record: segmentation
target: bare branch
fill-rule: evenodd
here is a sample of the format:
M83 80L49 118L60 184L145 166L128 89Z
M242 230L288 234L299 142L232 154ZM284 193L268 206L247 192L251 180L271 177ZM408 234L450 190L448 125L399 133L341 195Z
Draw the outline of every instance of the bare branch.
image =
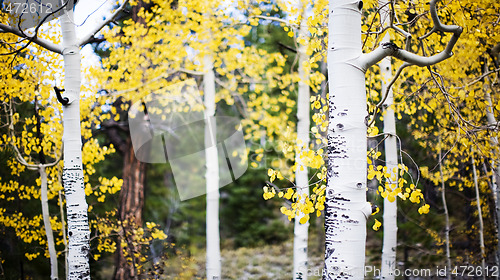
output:
M273 21L283 23L287 25L294 26L294 27L298 27L298 25L297 24L293 24L286 20L280 18L267 16L259 15L253 15L252 17L258 18L261 19Z
M412 37L412 34L404 30L397 25L401 24L395 24L394 21L397 21L397 17L395 13L394 3L391 1L379 6L376 13L379 14L381 22L386 22L381 30L374 32L368 32L365 34L369 35L372 34L380 35L387 31L387 30L391 28L406 38L406 50L409 50L410 45ZM368 29L369 31L374 24L376 18L374 17ZM368 40L368 36L367 35L366 37L363 43L363 48ZM386 20L387 16L390 17L388 21ZM389 4L391 7L387 7ZM385 16L382 15L384 12Z
M77 45L81 47L85 45L94 41L96 41L94 37L102 28L110 23L115 19L117 15L123 11L127 4L128 4L129 0L125 0L112 15L105 20L99 24L91 31L86 35L84 36L79 40Z
M193 70L191 70L183 68L179 68L178 70L177 68L177 71L196 76L201 76L205 74L204 72Z
M373 117L369 124L366 126L369 127L375 122L378 110L379 109L380 109L385 102L387 98L389 92L395 82L399 77L403 70L407 67L412 65L412 64L405 62L404 64L399 67L396 73L392 79L388 84L386 87L385 91L382 93L383 95L382 99L380 101L376 106Z
M51 13L46 15L35 28L33 37L28 35L22 30L21 21L18 22L17 29L4 24L0 24L0 30L4 32L10 33L16 35L24 39L29 41L26 44L20 48L12 52L1 54L4 55L9 55L18 53L29 46L33 42L46 49L62 55L63 48L49 41L42 39L38 37L38 32L44 22L51 16L57 13L63 9L68 5L69 1L68 0L60 7Z
M279 187L269 181L266 181L266 184L274 188L275 190L275 191L279 192L282 190ZM292 202L286 199L283 199L284 202L289 206L293 205L292 204Z
M407 67L411 66L412 64L405 62L404 64L399 67L396 73L392 79L387 85L384 93L384 97L382 99L377 105L379 108L384 104L389 92L391 88L395 82L399 77L403 70Z
M394 2L392 1L390 1L391 8L389 12L390 14L390 18L389 27L400 33L400 34L406 38L406 50L410 51L409 50L409 48L411 44L412 34L408 32L407 32L398 26L394 24L394 22L396 19L399 23L399 21L395 12Z
M231 87L216 77L215 78L215 82L230 92L233 97L237 97L243 107L242 109L240 106L236 106L237 109L241 115L242 116L246 118L247 116L248 107L243 97L237 92L231 89Z
M388 56L391 56L412 64L423 67L432 65L440 62L452 56L453 55L452 50L462 32L462 27L454 25L443 25L437 16L436 5L436 0L431 0L430 5L430 10L431 16L434 26L431 32L438 31L449 33L453 33L445 49L439 53L429 57L421 56L399 48L393 43L383 43L376 49L372 52L363 55L359 58L360 66L364 71L382 59Z
M173 74L177 72L178 71L168 71L170 72L163 73L160 75L150 80L144 82L138 86L133 88L126 89L118 91L113 92L109 93L115 96L116 96L124 94L131 92L137 91L142 88L143 88L149 84L153 83L160 80L168 77Z
M468 87L483 80L486 77L490 75L495 73L499 73L500 72L500 68L499 68L489 71L486 72L481 75L465 85L465 86L460 87L456 87L456 89L460 89L463 88Z
M10 138L10 144L14 151L16 160L21 164L31 170L38 170L41 168L45 168L54 166L59 163L62 158L63 154L63 144L61 146L59 157L55 151L54 154L56 161L46 164L38 163L40 164L32 164L28 163L22 155L15 142L14 141L15 137L14 130L13 113L12 106L12 102L11 100L8 109L9 120L8 123L8 131Z
M46 49L53 52L60 54L62 54L62 47L51 42L38 37L37 37L36 33L35 35L31 37L27 35L23 32L16 28L0 23L0 30L7 33L11 33L29 41L29 42L24 48L32 42L33 42Z
M54 152L54 155L56 159L55 161L51 163L43 164L43 167L48 168L46 167L51 167L57 165L63 157L64 143L62 142L59 154L59 156L58 157L56 152Z
M14 126L12 105L12 101L11 99L8 109L9 120L8 131L10 138L10 143L14 151L16 160L21 164L25 166L29 169L35 170L38 169L38 165L28 164L21 154L14 141L15 137L14 132Z
M450 26L444 25L441 23L437 14L436 4L436 0L432 0L430 4L431 5L430 10L431 18L434 24L434 26L431 31L421 37L419 37L419 40L422 40L426 38L436 31L440 31L449 33L453 32L453 34L456 30L457 26Z

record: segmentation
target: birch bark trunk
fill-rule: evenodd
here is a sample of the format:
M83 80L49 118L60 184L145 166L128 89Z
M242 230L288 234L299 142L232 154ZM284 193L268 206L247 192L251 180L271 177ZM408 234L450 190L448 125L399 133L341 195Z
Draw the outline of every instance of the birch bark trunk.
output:
M50 215L48 203L48 187L46 167L41 164L38 168L41 180L41 199L42 213L46 236L47 240L47 244L49 253L51 273L50 280L58 280L58 270L57 253L55 248L55 244L53 235L53 231L50 220Z
M396 263L397 235L397 198L391 203L386 196L384 199L383 226L383 246L382 250L381 279L391 280L395 279L394 271ZM384 132L386 137L384 142L385 148L385 155L387 172L393 173L393 169L398 167L397 153L396 130L394 111L391 106L393 103L393 93L390 88L384 105L385 111L384 120ZM382 79L382 87L381 92L385 93L388 83L391 78L391 58L387 57L379 63ZM398 187L398 172L394 174L397 180L387 185L393 190ZM390 42L390 36L387 32L382 42Z
M422 67L438 63L452 56L452 50L462 32L462 28L454 25L443 25L439 20L436 7L437 0L430 0L430 14L434 25L433 32L439 31L453 34L444 50L428 57L420 56L402 49L391 43L383 44L368 54L362 54L361 35L361 17L362 1L342 0L329 0L328 71L330 91L329 101L328 160L325 221L326 240L325 245L325 268L322 277L327 280L341 277L345 279L364 279L365 242L366 236L366 219L372 213L370 204L366 202L366 174L367 158L366 127L368 119L366 110L365 71L374 64L387 56L391 56L405 61L404 67L415 65Z
M499 186L500 182L500 167L499 163L498 163L500 159L498 157L492 162L493 167L494 179L494 194L496 210L496 215L497 235L498 242L497 244L497 248L496 259L500 260L500 202L500 190ZM488 104L487 105L486 115L487 119L489 125L496 125L497 123L496 119L493 113L493 104L491 96L489 90L485 89L485 98ZM494 135L491 139L492 146L498 149L499 145L499 139ZM496 278L498 279L500 278L500 276Z
M63 39L63 53L65 76L64 89L65 87L65 95L69 100L69 104L63 106L63 123L64 131L63 135L64 153L63 183L65 192L68 224L68 254L67 258L68 268L68 279L90 279L89 254L89 241L90 233L88 219L88 206L85 198L83 168L82 165L82 151L79 98L80 93L81 77L80 64L81 66L80 49L77 41L73 13L73 1L69 1L71 2L64 14L60 17Z
M62 179L65 192L68 226L68 238L66 264L67 279L90 279L89 254L90 246L89 242L90 232L88 220L88 205L85 198L83 170L79 99L80 98L81 74L80 70L81 64L80 47L91 42L97 32L112 21L128 4L128 0L124 1L112 15L97 25L95 29L79 40L77 39L73 13L76 0L68 0L63 6L64 12L60 17L62 36L62 46L36 36L31 37L17 28L0 23L0 29L4 32L11 33L36 44L50 51L63 55L65 76L64 86L65 92L64 97L58 96L59 102L63 103L63 122L64 166Z
M485 275L486 275L485 271L486 263L485 265L485 260L486 252L485 254L484 233L484 228L482 212L480 194L478 184L478 178L477 173L474 156L474 151L475 150L471 149L471 157L473 172L473 176L476 198L477 209L478 213L479 227L479 233L480 249L481 255L482 275L482 279L485 280Z
M205 148L206 170L206 193L207 191L206 204L206 271L208 280L217 280L221 279L221 261L220 246L219 223L219 171L218 154L216 142L215 99L215 74L213 68L213 59L209 56L205 56L204 61L205 67L203 81L204 85L205 125Z
M329 104L328 151L328 161L325 220L325 268L323 272L323 279L364 279L364 271L366 228L366 219L372 213L370 204L366 202L367 150L366 125L365 120L367 116L366 105L365 80L365 73L359 65L359 59L361 55L361 15L362 1L354 2L350 0L330 1L328 50Z
M441 149L441 138L439 138L439 149L438 147L439 155L439 170L441 182L441 193L444 211L445 217L445 238L446 254L447 270L446 274L448 280L451 280L451 265L450 244L450 237L449 239L450 227L449 215L446 197L446 193L444 177L443 171L442 164L443 159Z
M308 60L306 52L308 45L300 44L297 51L298 59L298 70L299 76L298 91L297 114L297 141L303 143L298 145L305 151L309 149L310 111L310 88L308 84L309 76L303 66ZM293 280L307 280L308 252L308 238L309 220L304 224L300 224L300 219L305 215L301 213L295 217L294 226L293 269ZM309 177L307 167L303 165L298 153L295 160L297 164L297 168L295 174L297 193L299 197L309 197ZM305 15L306 7L301 7L303 10L301 14L302 18L298 33L299 38L307 38L307 19Z

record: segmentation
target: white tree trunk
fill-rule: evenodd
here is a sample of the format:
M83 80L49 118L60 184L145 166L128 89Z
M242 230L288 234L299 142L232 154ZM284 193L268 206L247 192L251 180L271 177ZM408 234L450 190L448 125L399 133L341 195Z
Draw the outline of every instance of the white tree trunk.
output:
M382 279L394 280L394 271L396 263L397 235L397 198L391 203L386 196L384 199L383 226L383 243L382 254L381 275ZM390 107L393 103L393 95L392 90L389 90L385 103L384 128L384 132L386 137L385 141L385 155L387 172L395 175L396 180L390 179L389 187L393 190L398 187L397 178L397 172L394 174L392 170L398 167L396 134L394 110ZM380 62L380 69L382 76L382 92L386 91L387 84L391 77L391 58L387 57ZM387 32L383 40L387 42L391 41Z
M392 56L407 62L405 65L429 66L451 57L453 48L461 34L462 27L443 25L438 18L435 0L430 0L430 13L435 30L453 34L444 50L432 56L424 57L399 48L394 44L383 44L370 53L361 55L361 17L362 1L342 0L329 0L328 68L330 90L329 97L328 158L325 225L326 238L324 279L332 279L340 277L344 279L363 279L365 253L366 219L372 213L370 204L366 202L366 175L367 169L366 146L366 124L367 120L365 82L364 72L371 66L387 56Z
M58 193L58 197L59 207L61 219L62 226L61 231L63 237L64 251L64 258L66 261L68 249L68 245L66 231L66 227L64 211L64 202L62 197L62 193L60 190ZM68 263L69 262L65 261L65 275L67 279L68 277Z
M221 261L220 246L219 223L219 171L218 154L216 142L215 101L215 77L213 67L213 62L211 56L205 56L204 61L205 66L204 73L204 94L205 116L205 146L206 168L206 190L207 192L206 203L206 271L208 280L217 280L221 279Z
M446 193L442 163L443 159L441 151L441 138L439 138L439 170L441 182L441 193L444 211L445 217L445 238L446 256L446 260L447 264L446 269L447 280L451 280L451 265L450 244L450 237L449 239L450 227L449 214L448 210L446 197Z
M387 97L384 103L385 113L384 117L385 149L385 155L387 171L391 173L393 169L398 167L396 133L394 111L391 106L393 103L393 94L392 89L387 90L388 85L392 77L391 57L387 57L380 61L379 65L382 78L382 86L381 91L383 95L387 91ZM381 275L381 279L390 280L395 280L394 270L396 266L397 234L397 198L391 203L386 196L384 200L383 225L383 243L382 252ZM382 1L378 3L382 11L381 10L382 25L387 27L390 23L389 21L390 15L390 7L386 1ZM390 187L393 191L397 186L398 173L396 171L395 175L396 179ZM382 41L384 43L390 42L390 35L387 31Z
M303 143L299 145L305 151L309 149L310 111L310 88L308 84L309 76L302 65L308 61L308 57L306 53L307 49L307 45L300 44L297 52L298 58L298 70L299 76L298 91L297 114L297 140ZM293 268L293 280L307 280L308 254L308 238L309 220L304 224L300 224L300 219L305 215L301 213L295 217L294 226ZM298 196L309 196L309 177L307 167L303 165L298 153L295 159L297 164L297 168L295 174L295 178ZM302 14L302 18L298 33L299 38L307 38L307 18L305 15L305 7L300 7L303 9Z
M486 252L485 254L484 233L484 229L482 213L480 195L478 184L478 180L475 162L473 149L471 149L471 156L473 172L473 177L475 189L477 208L478 212L479 226L479 233L480 249L481 255L482 275L482 279L486 279L485 276L486 275L485 271L486 263L485 265L485 260Z
M68 267L68 279L90 279L89 254L89 241L90 233L88 221L88 206L86 202L84 188L84 180L82 164L82 150L79 101L81 79L80 64L81 60L79 47L77 43L72 5L68 5L68 8L60 18L63 38L63 52L65 76L64 89L65 87L65 95L69 100L69 104L63 107L63 122L64 132L63 136L64 150L64 158L63 181L65 193L68 224L68 255L67 259Z
M47 175L45 166L40 165L38 169L40 175L41 181L41 198L42 214L45 230L46 235L50 261L51 273L51 280L58 280L58 269L57 254L56 250L53 236L53 232L50 220L50 215L48 203L48 192Z
M62 47L49 41L36 36L30 37L16 28L0 23L0 29L4 32L12 33L22 38L27 39L50 51L63 55L64 62L65 78L64 86L65 92L63 99L65 103L63 107L63 122L64 166L62 179L65 192L68 226L68 242L67 246L66 271L66 279L90 279L89 255L90 247L89 241L90 233L88 218L88 206L85 199L82 159L82 150L79 101L81 81L80 72L81 63L80 52L80 47L91 42L98 31L112 21L128 4L128 0L125 0L111 16L104 20L85 36L81 40L77 40L73 12L74 5L77 0L68 0L64 6L64 14L60 16L62 35Z
M365 119L367 115L366 107L365 74L360 66L361 48L361 8L359 3L348 0L332 1L330 3L328 51L329 99L328 158L325 222L325 266L323 279L364 279L364 271L366 228L366 219L371 213L371 206L366 200L367 152L366 126Z
M48 201L48 181L46 169L55 165L59 162L60 158L49 164L45 164L45 160L43 155L40 156L40 161L44 163L34 164L29 164L22 156L15 143L12 143L12 147L15 152L15 156L18 162L31 170L36 170L39 172L41 184L40 185L40 199L42 211L42 218L44 225L47 242L51 272L51 280L58 280L58 267L57 254L54 241L53 232L50 220L50 215ZM40 130L39 116L37 114L37 130ZM14 138L14 130L9 131L11 137ZM12 121L12 108L10 108L10 118ZM13 129L13 125L9 125L9 129ZM42 139L39 134L39 138L40 144ZM64 215L60 216L64 221Z
M499 186L500 182L500 173L499 156L492 163L493 167L494 179L494 193L496 212L497 237L498 240L497 245L497 249L496 258L500 260L500 202L499 204L500 198L500 190ZM489 90L485 89L485 98L488 104L487 105L486 117L489 125L496 125L497 123L496 119L493 113L493 104ZM497 136L491 137L491 145L497 149L499 148L499 141Z

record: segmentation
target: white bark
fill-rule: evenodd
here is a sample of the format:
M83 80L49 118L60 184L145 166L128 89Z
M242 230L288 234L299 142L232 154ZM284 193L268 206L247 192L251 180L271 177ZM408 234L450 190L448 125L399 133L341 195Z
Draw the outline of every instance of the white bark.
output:
M308 84L309 75L304 69L303 64L308 61L308 57L306 53L307 49L307 45L300 44L297 51L298 59L298 70L299 76L298 91L297 114L297 141L301 141L302 150L309 150L310 110L310 88ZM294 226L293 268L293 280L307 280L308 252L308 238L309 220L304 224L299 223L304 214L300 213L295 217ZM307 167L303 165L298 152L295 159L297 166L295 174L297 191L298 197L309 196L309 177ZM303 7L301 24L298 33L298 38L306 38L307 34L307 19L305 15L305 7ZM302 198L302 202L306 201Z
M499 186L500 182L500 166L498 163L500 159L498 156L492 162L494 176L492 177L495 179L493 184L496 212L497 237L498 240L497 245L497 249L496 258L500 260L500 202L499 204L500 198L500 190ZM486 115L487 119L489 125L496 125L497 123L496 119L493 113L493 104L489 90L485 89L485 98L488 104L487 105ZM495 150L499 148L499 142L498 137L494 136L490 138L492 146Z
M105 26L106 26L112 22L118 14L122 12L128 4L129 0L126 0L114 11L115 12L106 19L103 19L101 23L95 26L90 32L79 39L77 45L82 46L83 46L93 41L95 35Z
M62 54L62 49L60 46L48 41L41 38L35 37L27 37L25 33L21 32L18 28L9 26L4 24L0 23L0 29L4 32L6 32L11 33L23 38L28 38L28 40L50 51L57 53Z
M84 36L81 40L77 40L73 14L74 0L69 1L64 9L64 13L60 18L63 39L62 46L37 37L30 37L16 28L0 23L0 30L17 35L50 51L63 55L64 62L65 78L64 86L65 90L65 97L70 103L63 107L63 122L64 132L63 137L64 153L63 184L65 191L68 225L68 236L66 267L67 279L90 279L90 270L88 261L90 248L89 241L90 233L88 221L88 206L85 199L82 159L82 151L79 101L81 80L80 73L81 60L79 47L92 41L93 36L121 12L129 1L127 0L109 18L105 20L88 35Z
M58 280L58 270L57 253L55 249L55 244L53 236L53 232L50 220L50 214L48 204L48 192L47 175L45 166L41 165L38 170L40 175L41 181L41 198L42 214L45 230L46 235L50 261L51 273L51 280Z
M439 148L438 146L439 154L439 170L441 182L441 193L445 218L445 236L446 258L447 263L446 270L447 280L451 280L451 266L450 243L450 237L449 239L450 227L449 214L448 210L446 197L446 193L442 163L443 159L441 151L441 140L439 137Z
M386 136L384 143L385 147L385 155L387 172L393 173L393 169L398 168L397 149L395 119L394 111L391 106L393 103L393 93L391 88L387 88L392 76L391 57L386 57L380 61L379 65L382 79L382 84L381 93L387 93L384 105L385 114L383 119L384 125L384 132ZM383 243L382 252L381 275L381 279L391 280L395 279L394 271L396 267L397 233L397 198L391 203L386 196L384 200L383 225ZM391 12L387 1L382 1L378 3L381 7L382 26L388 26ZM397 187L398 171L394 174L396 181L391 180L389 187L393 190ZM387 31L382 41L384 43L390 42L390 35Z
M323 274L323 279L364 279L364 269L366 229L366 219L371 213L371 205L366 201L367 151L367 143L365 118L366 114L365 72L357 65L361 52L361 15L358 3L350 0L330 1L328 62L329 94L328 161L325 221L325 268Z
M69 100L69 104L63 107L63 122L64 132L63 136L64 150L64 158L63 181L66 199L66 204L68 223L68 254L67 258L68 268L68 279L90 279L89 254L89 241L90 233L88 221L88 206L85 199L83 170L82 163L82 149L80 119L79 97L80 93L81 77L80 65L81 65L80 51L77 41L73 13L73 5L69 5L64 14L60 17L63 39L63 51L65 78L64 86L65 90L65 95Z
M64 204L61 191L58 192L58 197L59 207L61 219L62 226L61 231L63 237L64 251L64 258L66 261L68 249L68 245L66 231L66 227L64 211ZM68 277L68 263L69 262L65 261L65 273L67 279Z
M358 66L365 71L371 66L385 57L390 56L394 57L406 62L410 65L425 66L429 66L440 62L452 56L453 54L452 50L461 34L463 30L461 27L454 25L443 25L440 21L437 14L436 4L438 0L430 0L430 7L429 11L434 25L432 30L425 35L419 38L421 40L438 31L449 33L453 33L444 50L434 55L427 57L418 55L402 49L391 43L382 43L378 48L371 52L363 55L361 62Z
M366 125L365 120L367 116L364 72L371 66L387 56L393 56L414 65L425 66L440 62L452 55L452 49L463 29L457 26L448 26L441 24L437 16L436 0L430 0L430 12L434 27L431 33L438 31L453 33L445 49L441 53L428 57L423 57L401 49L391 43L385 43L371 53L361 54L361 17L362 1L342 0L330 0L329 17L328 62L330 91L329 109L328 150L328 163L325 224L326 238L324 279L328 280L340 277L344 279L363 279L365 253L366 221L371 212L371 206L366 201Z
M53 166L57 165L62 157L57 158L54 162L47 164L43 163L35 164L29 164L21 154L15 143L11 142L12 146L15 152L15 156L18 162L31 170L36 170L39 172L41 184L40 197L42 212L42 217L44 225L48 248L51 271L51 280L58 280L58 269L57 254L54 241L53 232L50 220L50 215L48 201L48 181L46 169ZM14 127L12 122L8 126L11 139L14 139ZM10 116L10 120L12 121L12 107L9 108ZM44 162L44 157L41 155L40 161ZM41 129L38 125L36 129ZM41 142L41 138L39 138L40 144Z
M482 274L482 278L485 279L485 266L486 268L485 260L486 252L485 254L484 233L484 229L482 213L480 196L478 184L477 173L476 169L473 149L471 149L472 156L471 154L473 173L473 177L475 189L477 208L478 212L479 226L479 234L480 248L481 256Z
M383 246L382 250L381 279L393 280L395 278L394 271L396 263L397 235L397 198L391 203L386 196L384 199L383 226ZM393 169L398 169L396 133L394 111L391 106L393 103L393 94L391 88L385 101L384 130L386 136L385 143L385 155L387 171L393 174ZM379 63L382 79L382 92L386 91L387 84L391 76L391 60L387 57ZM397 171L394 175L396 180L390 179L389 187L393 190L398 186L397 180L398 174ZM387 32L383 40L383 42L390 42L390 37Z
M48 203L48 189L47 191L48 182L46 170L47 167L51 167L59 163L60 158L54 162L49 164L28 164L21 154L13 142L13 146L15 153L17 161L31 170L38 170L40 176L41 184L41 194L40 198L42 210L42 217L44 224L45 230L45 234L47 239L47 243L49 254L50 263L51 271L51 280L55 280L58 279L58 269L57 256L51 223L50 222L50 215ZM13 133L11 130L12 136L13 138ZM12 126L8 127L11 128Z
M204 86L205 122L205 147L206 169L206 190L207 192L206 205L206 271L208 280L217 280L221 279L221 261L220 246L219 223L219 171L218 154L216 142L215 101L215 77L213 67L213 62L211 56L206 56L204 60L205 68L205 72L203 80Z

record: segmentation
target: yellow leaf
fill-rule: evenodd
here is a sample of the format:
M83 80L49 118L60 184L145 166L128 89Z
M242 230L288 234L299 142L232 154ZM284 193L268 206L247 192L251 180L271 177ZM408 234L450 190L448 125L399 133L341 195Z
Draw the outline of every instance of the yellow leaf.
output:
M306 215L302 217L299 221L302 225L303 224L307 223L307 222L309 219L310 218L308 214L306 214Z

